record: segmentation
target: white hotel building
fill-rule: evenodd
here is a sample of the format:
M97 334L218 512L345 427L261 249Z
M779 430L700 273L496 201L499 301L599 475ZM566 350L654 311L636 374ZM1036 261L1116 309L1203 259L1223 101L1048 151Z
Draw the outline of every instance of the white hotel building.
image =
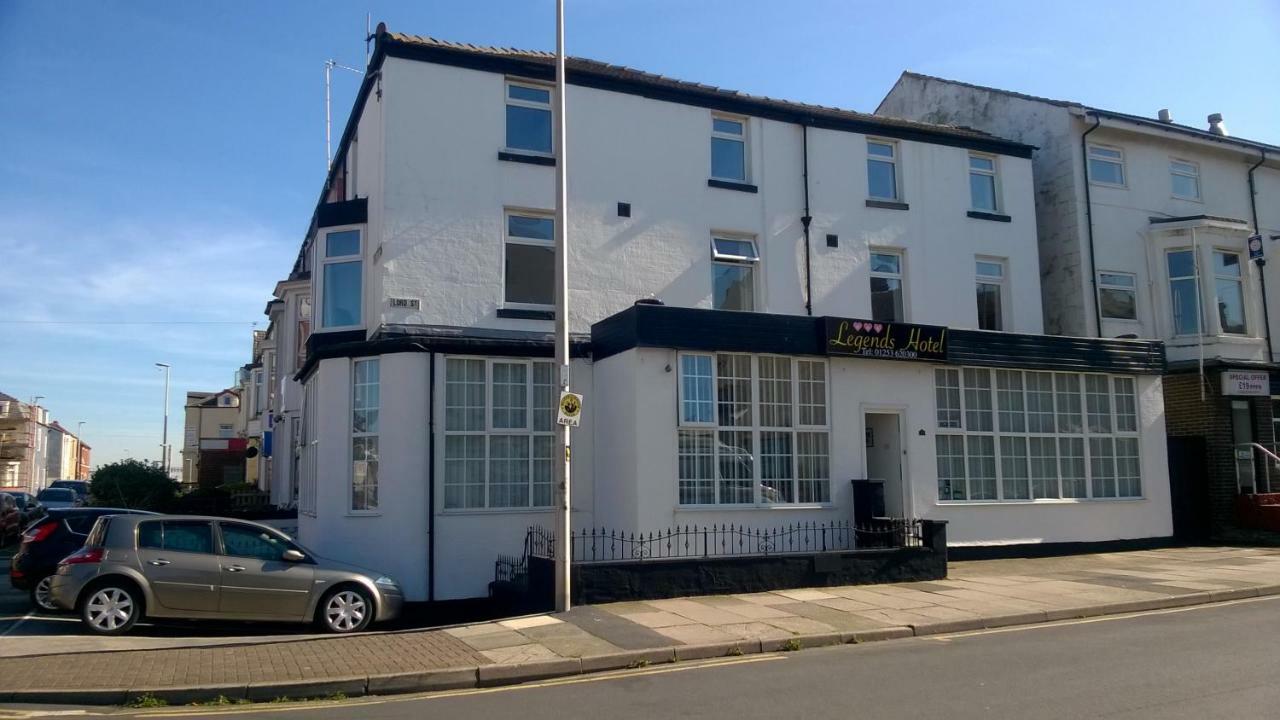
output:
M760 528L873 514L946 520L952 545L1100 542L1165 537L1171 533L1161 380L1165 352L1159 342L1043 336L1030 147L972 131L755 97L573 58L568 71L572 387L585 395L582 426L573 432L573 524L634 532L732 522ZM300 381L300 539L323 555L384 569L400 579L410 600L450 600L486 596L497 553L519 554L527 526L551 524L554 392L551 359L553 177L551 54L455 45L378 29L376 49L290 281L308 278L315 309L304 362L280 351L281 372ZM873 480L883 491L883 506L854 508L854 480ZM911 336L928 341L917 353L903 346Z

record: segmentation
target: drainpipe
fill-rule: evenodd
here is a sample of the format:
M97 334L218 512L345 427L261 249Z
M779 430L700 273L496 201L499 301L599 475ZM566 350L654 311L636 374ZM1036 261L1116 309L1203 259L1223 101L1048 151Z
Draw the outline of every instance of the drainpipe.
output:
M1266 340L1267 357L1269 363L1274 363L1274 355L1272 346L1265 276L1266 258L1258 258L1255 262L1259 270L1259 280L1263 306L1264 330L1264 336ZM1262 232L1259 223L1256 201L1256 192L1254 176L1256 169L1266 162L1267 157L1265 149L1261 149L1261 158L1248 169L1248 184L1253 225L1255 233L1260 237Z
M810 226L812 219L810 212L809 195L809 185L807 139L807 124L802 124L802 168L804 199L804 210L801 219L804 235L805 263L805 307L806 315L812 316L811 248L810 231Z
M429 373L428 406L429 417L428 428L428 480L427 484L428 494L428 557L427 561L428 581L428 602L435 602L435 564L436 544L434 535L435 481L435 404L434 400L435 390L436 360L437 355L433 352L429 354Z
M1086 215L1086 223L1089 252L1089 265L1092 289L1092 299L1097 337L1102 337L1101 318L1098 296L1098 287L1094 233L1092 221L1090 184L1088 164L1087 136L1097 129L1101 123L1101 117L1096 114L1093 126L1083 133L1081 137L1081 149L1084 177L1084 195Z

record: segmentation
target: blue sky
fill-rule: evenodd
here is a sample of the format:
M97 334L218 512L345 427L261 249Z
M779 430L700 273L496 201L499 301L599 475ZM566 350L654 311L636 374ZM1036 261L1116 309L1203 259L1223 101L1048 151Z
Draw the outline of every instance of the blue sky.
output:
M82 421L97 464L124 456L159 457L163 378L153 362L173 364L170 426L180 428L183 392L224 388L250 352L250 334L276 281L287 273L313 209L324 171L323 61L329 57L357 67L363 63L364 13L396 30L476 43L551 50L555 41L551 0L417 0L364 2L81 2L6 0L0 3L0 372L0 390L25 400L34 395L67 427ZM1215 2L1212 13L1177 3L857 2L567 0L570 53L754 93L871 112L903 68L1149 116L1168 106L1177 121L1203 126L1206 114L1221 111L1232 134L1280 144L1279 2ZM335 75L335 136L340 133L357 85L354 75Z

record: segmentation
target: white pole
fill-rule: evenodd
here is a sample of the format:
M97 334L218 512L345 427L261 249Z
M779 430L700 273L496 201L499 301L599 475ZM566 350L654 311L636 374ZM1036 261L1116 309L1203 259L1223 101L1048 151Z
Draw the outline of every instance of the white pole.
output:
M556 0L556 95L554 148L556 155L555 282L555 358L559 373L559 384L562 391L569 390L568 260L566 81L564 37L564 0ZM570 430L568 425L559 425L557 434L560 457L554 464L557 491L555 542L555 607L557 611L568 611L571 603L570 571L571 565L569 536L571 525Z
M161 464L167 477L169 470L169 458L167 436L169 389L169 383L170 365L165 363L154 363L164 370L165 377L164 386L164 404L161 455Z

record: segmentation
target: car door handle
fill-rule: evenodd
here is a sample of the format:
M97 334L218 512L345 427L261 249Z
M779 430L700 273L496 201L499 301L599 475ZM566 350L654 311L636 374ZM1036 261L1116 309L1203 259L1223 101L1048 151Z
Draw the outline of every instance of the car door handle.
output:
M165 559L157 559L155 560L149 561L149 564L155 566L168 566L172 562Z
M231 566L226 566L226 570L230 572L241 572L245 570L245 566L233 565L229 565Z

